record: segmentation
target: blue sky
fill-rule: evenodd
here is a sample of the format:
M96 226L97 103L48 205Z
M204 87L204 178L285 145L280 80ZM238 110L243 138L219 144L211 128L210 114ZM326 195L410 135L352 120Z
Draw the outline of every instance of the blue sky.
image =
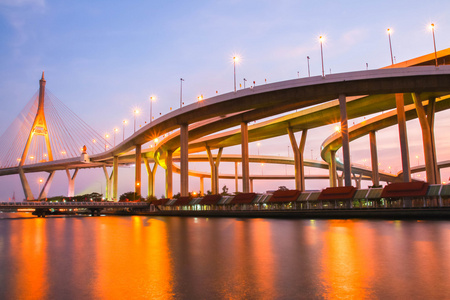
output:
M179 106L180 77L184 77L183 98L186 104L194 102L201 93L206 97L231 91L233 87L233 67L231 58L235 53L242 58L237 67L238 85L245 78L258 84L285 80L307 75L306 55L311 57L311 75L320 75L321 69L318 36L325 35L324 53L325 73L338 73L365 69L367 62L371 70L390 64L389 46L386 28L393 28L392 45L397 62L433 52L432 36L427 27L433 21L436 25L436 42L438 50L450 47L448 40L450 2L444 1L252 1L229 0L225 1L90 1L0 0L0 87L1 91L0 128L7 128L36 91L41 73L44 69L48 89L100 133L111 132L114 127L121 128L123 118L131 121L133 107L140 107L143 113L137 123L143 124L148 118L148 97L156 94L157 100L153 106L154 115L164 114ZM0 198L10 197L12 186L18 195L22 193L19 178L0 178L0 186L8 186L0 191ZM50 194L65 193L67 180L62 172L60 184L56 179ZM80 180L76 185L76 192L93 189ZM306 146L318 154L319 145L312 139ZM101 176L100 171L84 172L84 178ZM286 146L276 151L285 156L288 142L286 137ZM131 189L124 184L118 191L123 192ZM162 187L158 187L157 196L163 193ZM126 136L131 132L132 128L126 128ZM323 132L324 139L331 132ZM259 189L266 190L265 182ZM98 187L103 180L98 177Z

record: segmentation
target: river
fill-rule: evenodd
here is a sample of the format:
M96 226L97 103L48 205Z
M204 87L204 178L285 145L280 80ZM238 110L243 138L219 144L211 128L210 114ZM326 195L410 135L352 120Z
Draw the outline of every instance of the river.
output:
M58 217L37 218L25 213L0 213L0 299L450 299L450 221L321 220L151 217L142 216Z

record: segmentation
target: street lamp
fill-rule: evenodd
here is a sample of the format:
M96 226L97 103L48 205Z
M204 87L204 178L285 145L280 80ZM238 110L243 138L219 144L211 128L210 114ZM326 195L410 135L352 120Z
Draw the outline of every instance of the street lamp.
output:
M153 122L152 121L152 102L157 99L156 98L155 96L151 96L150 99L150 119L149 123Z
M134 112L134 133L136 130L136 116L139 112L139 110L135 109Z
M198 102L202 101L203 99L203 95L201 95L196 98L198 98Z
M436 48L435 35L434 30L435 26L434 23L431 23L430 28L432 32L434 46L435 58L435 65L437 68L438 64L437 55Z
M392 66L394 64L393 55L391 41L391 33L393 31L389 28L388 27L387 31L389 39L390 52L391 58L391 62Z
M247 80L246 78L243 78L244 86L244 90L245 88L245 84Z
M107 149L107 139L109 138L109 134L105 134L105 152Z
M236 56L233 57L234 74L234 92L236 92L236 60L237 62L239 58Z
M39 185L39 189L38 193L40 196L41 190L41 184L43 183L43 179L39 179L38 181Z
M182 78L180 78L180 108L182 108L182 82L185 80Z
M308 72L308 77L310 77L310 58L311 57L307 56L307 60Z
M258 151L258 157L260 154L259 150L260 146L260 142L257 143Z
M321 50L321 54L322 68L322 75L324 78L324 70L323 55L323 44L324 38L325 37L321 36L319 38Z
M118 129L116 128L114 128L114 148L116 145L116 134L118 131Z
M125 125L127 124L127 120L123 120L123 140L124 142L125 130Z

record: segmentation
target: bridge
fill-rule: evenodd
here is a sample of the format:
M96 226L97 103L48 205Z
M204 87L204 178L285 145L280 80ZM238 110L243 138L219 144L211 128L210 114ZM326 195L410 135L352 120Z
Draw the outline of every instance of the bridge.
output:
M206 99L171 112L147 124L116 146L110 144L106 138L97 133L54 96L45 90L46 81L42 73L39 91L25 107L21 114L0 139L4 145L11 145L0 152L0 175L19 174L27 201L35 199L28 184L26 173L49 172L37 199L41 199L47 196L55 171L64 169L69 181L68 196L74 196L74 183L78 170L84 168L102 168L105 174L107 199L117 200L117 192L119 165L135 165L134 191L141 196L141 167L143 163L146 168L148 177L148 195L154 195L154 184L156 169L160 166L165 169L166 197L173 198L173 172L179 172L181 196L189 196L189 176L199 177L202 191L204 178L211 178L213 194L217 194L219 178L234 178L242 181L242 192L247 193L252 191L251 180L278 178L294 178L296 190L305 191L305 166L329 169L329 187L344 186L359 185L361 180L371 180L374 186L379 186L380 182L411 181L411 171L425 170L430 184L440 184L439 168L448 166L437 161L434 137L434 112L448 109L450 104L450 66L444 64L450 60L450 48L438 52L439 67L434 66L434 53L382 69L344 73L295 79L248 88ZM402 171L395 175L379 172L377 162L376 131L398 124L402 163ZM249 155L248 143L285 135L289 138L295 158L258 157ZM326 139L322 146L320 162L304 159L304 151L308 130L340 121L340 132ZM406 132L406 120L418 118L421 125L425 158L425 166L411 170ZM372 165L370 169L352 164L350 160L350 141L369 134ZM249 163L258 161L294 165L294 174L284 176L262 175L250 175ZM209 174L188 169L191 161L208 161L212 170ZM236 174L220 174L219 167L220 161L235 161ZM348 125L348 119L371 115L386 112L353 127ZM223 154L223 148L241 145L241 154L233 157ZM341 147L343 154L342 162L336 158L336 152ZM300 142L294 137L296 132L302 132ZM269 119L256 124L251 123L262 119ZM240 162L241 175L236 171ZM106 167L112 167L112 173L108 173ZM206 155L194 155L206 151Z

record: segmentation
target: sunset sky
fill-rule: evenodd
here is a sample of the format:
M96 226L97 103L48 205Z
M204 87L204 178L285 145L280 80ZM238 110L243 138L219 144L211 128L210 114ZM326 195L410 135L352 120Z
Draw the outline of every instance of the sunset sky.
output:
M122 120L133 120L133 109L137 107L143 112L137 120L142 126L149 117L149 96L154 95L158 99L153 104L153 113L156 117L180 106L180 77L186 79L183 83L183 99L186 104L193 103L201 93L206 98L233 90L233 55L240 56L240 61L236 68L238 85L243 83L243 78L258 85L307 76L307 56L310 56L311 76L321 75L319 35L325 35L324 54L325 74L363 70L379 68L390 64L390 57L387 28L393 28L392 45L396 63L433 52L433 39L428 27L431 22L436 23L436 45L438 50L450 48L448 39L450 2L446 1L315 1L284 0L274 1L231 0L211 1L84 1L0 0L0 136L12 122L38 89L41 74L44 70L48 90L68 106L72 111L102 134L111 133L115 127L120 129L118 136L122 137ZM391 166L393 174L400 170L397 127L378 132L379 161L383 170ZM75 194L105 190L104 175L100 169L80 170L75 186ZM448 112L436 114L436 135L439 160L450 160ZM408 123L411 165L424 164L420 128L416 120ZM320 143L334 131L331 126L310 131L305 150L305 158L319 157ZM24 198L18 175L0 177L0 201L7 201L15 191L16 200ZM289 138L285 136L272 140L261 141L260 153L270 155L288 155ZM370 165L368 137L351 143L352 162ZM133 190L132 169L124 168L119 171L119 194ZM57 172L49 196L67 194L67 179L64 172ZM255 191L263 192L284 185L294 188L294 181L284 182L255 182ZM282 174L293 171L292 166L265 166L264 173ZM164 177L161 168L157 174L156 196L160 197L164 192ZM36 197L38 178L46 177L45 173L28 175L31 187ZM327 186L327 182L307 182L307 189L319 189ZM234 173L234 165L221 164L221 172ZM191 178L190 190L198 190L198 179ZM226 184L234 192L234 181L220 181L220 188ZM174 175L174 193L179 192L178 175ZM190 164L197 169L210 170L208 165ZM261 173L261 166L253 165L251 173ZM224 149L224 153L239 153L239 148ZM442 170L442 181L448 180L449 172ZM258 147L252 144L249 151L255 155ZM125 131L126 137L132 133L132 127L128 126ZM204 190L210 189L207 179ZM350 125L361 120L350 120ZM147 193L144 183L143 196Z

